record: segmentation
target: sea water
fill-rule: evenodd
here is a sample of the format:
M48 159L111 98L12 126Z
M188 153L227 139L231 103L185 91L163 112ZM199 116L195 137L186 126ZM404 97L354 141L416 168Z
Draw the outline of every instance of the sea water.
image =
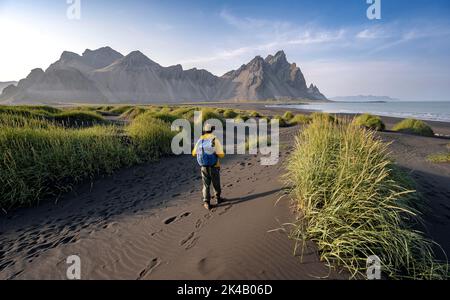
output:
M398 101L394 102L339 102L316 103L295 105L274 105L269 107L281 107L291 109L291 110L296 109L316 111L331 113L344 113L353 114L368 113L381 116L404 118L411 118L432 121L450 122L450 102L435 102L431 101L415 102Z

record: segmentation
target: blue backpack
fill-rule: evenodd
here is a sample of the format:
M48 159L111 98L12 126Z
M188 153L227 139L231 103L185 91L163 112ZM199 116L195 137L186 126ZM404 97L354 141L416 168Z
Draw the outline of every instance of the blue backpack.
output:
M198 164L202 167L211 167L216 165L218 161L218 158L216 154L215 147L215 138L211 139L200 139L197 145L197 158Z

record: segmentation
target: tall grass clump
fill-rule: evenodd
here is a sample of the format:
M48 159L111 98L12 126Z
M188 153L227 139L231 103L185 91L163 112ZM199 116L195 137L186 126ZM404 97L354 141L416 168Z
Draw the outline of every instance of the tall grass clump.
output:
M450 145L449 143L446 147L448 151L445 153L441 153L429 155L427 158L428 161L435 163L450 163Z
M121 106L116 106L110 110L108 111L112 114L117 115L121 115L133 107L134 106L126 105L119 105Z
M289 125L288 121L281 116L279 115L277 115L272 118L279 121L279 126L282 127L289 127L290 123Z
M59 113L62 112L58 109L45 106L0 106L0 113L20 116L32 118L44 118L53 116L55 113Z
M433 132L432 128L423 121L414 119L405 119L397 124L393 127L393 131L395 131L412 134L431 137L434 136L434 132Z
M147 113L137 116L126 129L127 132L131 138L132 143L139 158L142 162L155 160L171 153L171 144L174 134L170 128L170 124L159 119L156 119L151 112L147 112Z
M223 114L224 118L229 119L233 119L237 117L238 117L239 113L231 109L228 109L223 112Z
M421 222L417 195L388 157L388 145L376 138L374 131L366 130L348 121L330 122L328 118L316 117L308 127L297 136L295 151L288 160L286 182L292 189L292 194L295 199L301 216L291 234L298 241L297 245L305 245L305 241L311 240L317 243L321 259L331 265L349 270L352 278L359 278L365 275L367 268L366 264L368 256L377 255L381 260L383 275L388 278L441 279L448 275L447 265L436 263L433 251L435 244L416 229Z
M133 107L127 110L123 113L120 116L121 119L130 121L134 119L138 116L145 113L147 111L145 108L139 107Z
M379 131L383 131L387 128L386 127L384 123L379 116L375 116L370 114L364 114L359 116L358 116L354 119L354 123L358 126L373 130Z
M249 114L250 117L253 118L261 118L263 117L259 112L255 111L251 111Z
M303 114L298 114L289 120L289 124L292 125L297 125L308 124L310 123L312 119L310 116Z
M331 123L338 122L338 118L328 113L320 112L315 112L310 115L310 116L312 120L326 121Z
M181 107L176 109L172 112L172 115L174 115L178 117L178 118L182 118L189 119L189 120L193 119L195 111L198 109L194 107Z
M214 110L209 108L206 108L201 110L202 114L202 118L201 122L205 122L208 120L212 119L216 119L223 123L225 122L224 118ZM201 120L196 120L197 122Z
M286 111L283 116L283 120L284 119L287 121L289 121L294 118L294 114L290 111Z
M0 208L7 209L14 206L30 206L49 196L56 196L71 189L77 183L103 173L110 173L122 166L131 164L135 159L134 154L127 147L123 145L117 137L117 130L113 127L100 126L83 129L68 129L50 125L45 128L35 128L26 126L18 127L0 126Z
M31 105L29 106L13 106L10 108L21 110L27 110L37 112L41 112L45 111L46 113L55 114L62 112L62 110L58 108L49 106L41 105Z
M41 129L50 127L54 125L47 118L41 117L27 117L19 114L19 115L12 113L0 113L0 128L5 127L21 127L34 128Z
M71 110L69 111L65 111L54 115L51 119L58 123L63 124L70 127L78 127L91 126L101 124L107 121L99 114L95 112L91 111L75 111Z
M427 160L434 163L450 163L450 153L441 153L439 154L434 154L427 157Z

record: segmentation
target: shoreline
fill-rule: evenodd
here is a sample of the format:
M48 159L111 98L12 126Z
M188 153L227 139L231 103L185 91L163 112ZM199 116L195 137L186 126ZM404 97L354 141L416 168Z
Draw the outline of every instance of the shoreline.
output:
M401 116L394 113L390 114L386 113L387 114L380 114L375 112L373 113L369 111L360 113L354 112L328 112L324 110L317 109L317 110L308 109L307 107L302 108L294 107L299 105L297 104L282 104L278 105L268 105L269 108L276 108L278 107L284 109L291 109L297 111L301 111L310 113L319 112L328 113L334 115L346 115L353 116L360 115L364 113L368 113L374 115L386 118L405 119L409 119L409 118L421 120L427 122L450 123L450 119L446 120L440 120L428 118L424 118L419 116L416 116L412 114L408 116L407 115ZM371 104L375 102L336 102L336 103L355 104ZM307 103L303 104L299 104L305 106L313 104L313 105L317 103ZM441 103L450 105L450 102L442 101ZM389 103L387 102L376 102L377 104L380 103ZM425 103L423 102L416 102L419 103ZM397 103L402 103L400 102L394 102ZM410 103L415 103L414 101ZM433 103L438 103L437 101ZM292 108L289 106L293 106Z
M252 104L248 103L236 103L232 104L226 104L206 105L208 104L200 105L192 105L195 106L202 106L211 107L228 108L226 107L247 110L255 110L272 116L278 114L282 114L288 110L302 114L306 114L308 115L317 112L316 110L300 109L299 108L289 109L282 107L278 106L272 107L273 106L268 107L267 105L262 103L260 104L256 103ZM433 121L423 120L432 127L435 131L435 133L444 135L444 138L450 138L450 122L437 121ZM398 117L384 116L377 115L385 122L388 130L394 126L397 123L407 118ZM330 114L339 116L350 117L354 117L361 114L355 113L330 113Z

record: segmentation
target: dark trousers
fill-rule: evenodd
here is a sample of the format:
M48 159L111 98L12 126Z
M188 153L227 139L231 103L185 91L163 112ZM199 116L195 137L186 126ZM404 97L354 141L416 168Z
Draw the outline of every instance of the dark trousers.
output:
M214 167L202 167L201 170L202 175L203 191L203 201L207 203L210 203L211 199L210 187L213 186L215 193L216 199L219 199L221 195L220 172L220 168Z

